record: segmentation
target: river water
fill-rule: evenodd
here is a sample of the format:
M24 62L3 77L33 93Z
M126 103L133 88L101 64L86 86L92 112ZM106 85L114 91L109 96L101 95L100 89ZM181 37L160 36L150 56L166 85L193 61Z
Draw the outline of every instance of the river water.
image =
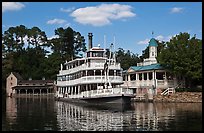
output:
M80 105L72 104L64 102L56 101L51 97L36 97L18 98L2 98L2 130L5 131L69 131L202 131L202 103L146 103L134 102L129 106L124 108L120 108L115 106L102 106Z

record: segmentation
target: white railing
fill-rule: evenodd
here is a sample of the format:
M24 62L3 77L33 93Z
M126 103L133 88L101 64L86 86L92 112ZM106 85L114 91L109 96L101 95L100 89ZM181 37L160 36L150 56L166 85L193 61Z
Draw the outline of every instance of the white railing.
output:
M80 93L80 94L69 95L68 97L71 98L88 98L86 97L90 98L100 96L106 96L118 94L133 94L133 90L129 89L119 88L111 88L113 89L109 89L95 90L85 91Z
M66 81L57 81L57 86L64 86L75 85L82 84L97 83L104 83L105 81L105 76L84 76L86 77L82 77L78 79ZM120 76L108 76L109 79L111 83L122 83L123 81L122 82L122 77Z
M65 75L78 72L78 71L89 70L95 70L96 68L99 69L104 69L104 63L90 63L90 65L86 64L83 64L79 66L66 70L60 70L58 75ZM115 69L120 70L121 68L119 63L114 64L116 65L111 65L110 64L109 69Z
M173 88L167 88L166 90L161 93L161 95L167 95L175 93L175 89Z
M157 80L157 78L154 82L154 80L139 80L127 81L123 81L123 84L121 86L128 88L137 88L143 86L148 86L150 87L156 83L156 86L159 88L163 88L174 87L175 85L173 80L166 80L168 81L162 80Z

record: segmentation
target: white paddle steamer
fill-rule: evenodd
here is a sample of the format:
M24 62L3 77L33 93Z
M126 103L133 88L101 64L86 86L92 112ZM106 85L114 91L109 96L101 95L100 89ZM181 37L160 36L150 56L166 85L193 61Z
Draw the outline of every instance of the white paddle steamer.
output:
M106 55L106 49L101 48L100 46L96 47L92 47L92 33L88 33L89 41L89 48L86 53L86 57L82 58L78 58L68 62L61 64L61 69L57 77L57 90L55 96L57 100L60 100L73 102L106 103L130 103L132 97L134 97L132 89L123 88L120 86L123 82L122 73L122 69L119 63L116 62L115 55L112 51L113 44L111 44L110 49L109 56Z

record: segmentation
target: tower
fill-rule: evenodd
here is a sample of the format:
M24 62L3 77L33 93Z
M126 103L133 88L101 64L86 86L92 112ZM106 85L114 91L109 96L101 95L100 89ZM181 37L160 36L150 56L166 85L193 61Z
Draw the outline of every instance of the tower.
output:
M157 47L158 45L155 39L153 38L152 38L149 43L149 58L153 58L157 57Z

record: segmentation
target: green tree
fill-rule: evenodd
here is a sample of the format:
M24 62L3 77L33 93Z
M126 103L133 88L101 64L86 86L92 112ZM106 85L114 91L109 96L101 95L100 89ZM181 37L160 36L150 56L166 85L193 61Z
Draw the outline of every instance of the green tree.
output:
M186 33L180 33L180 34L173 37L170 41L166 43L166 47L159 53L157 58L160 64L173 73L177 75L183 76L186 80L186 87L193 87L196 85L201 84L202 74L202 40L198 39L194 37L190 38L190 34Z
M52 45L52 50L55 52L60 53L61 57L64 61L66 60L68 61L75 58L75 57L79 56L80 52L84 52L86 51L85 40L83 36L78 32L74 31L71 27L64 29L62 27L55 29L55 35L58 35L58 38L54 38L51 40L50 41Z
M139 59L138 54L135 54L131 52L128 50L126 51L121 48L119 48L117 52L116 50L116 61L119 62L120 62L121 66L123 69L123 70L127 70L130 66L136 66L139 61Z

